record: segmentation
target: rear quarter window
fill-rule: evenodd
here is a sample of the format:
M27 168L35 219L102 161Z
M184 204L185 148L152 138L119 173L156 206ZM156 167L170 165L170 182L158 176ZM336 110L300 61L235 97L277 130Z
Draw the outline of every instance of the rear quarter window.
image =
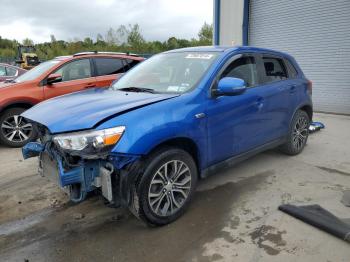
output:
M288 78L296 78L298 75L298 73L296 69L292 63L287 59L284 60L286 65L287 65L288 73Z
M131 59L127 59L125 60L128 67L128 69L130 69L142 61L133 60Z
M97 76L109 75L114 74L123 73L126 71L124 67L125 67L124 63L123 63L122 59L112 58L95 58L94 61L95 61L96 69Z

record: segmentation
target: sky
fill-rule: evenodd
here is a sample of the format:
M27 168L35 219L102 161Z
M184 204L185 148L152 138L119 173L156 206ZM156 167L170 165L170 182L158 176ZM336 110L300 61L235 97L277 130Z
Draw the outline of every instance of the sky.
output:
M50 41L50 35L53 34L57 40L72 40L77 38L82 39L86 37L90 37L95 40L98 33L100 33L104 36L110 27L117 29L122 24L126 25L138 23L142 34L146 40L158 40L163 41L172 36L179 38L189 39L197 36L198 31L204 22L212 23L213 19L213 0L53 0L0 0L0 34L1 38L15 39L21 42L24 38L30 38L36 43Z

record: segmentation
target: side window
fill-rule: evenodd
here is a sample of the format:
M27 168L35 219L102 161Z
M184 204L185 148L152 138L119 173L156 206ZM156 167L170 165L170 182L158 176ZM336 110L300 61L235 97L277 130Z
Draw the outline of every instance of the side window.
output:
M286 59L284 60L287 66L288 70L288 77L291 78L296 78L298 75L297 71L294 66L289 60Z
M11 67L7 67L6 69L7 73L7 76L15 76L17 74L17 70Z
M282 59L278 58L267 57L263 57L263 62L265 69L267 82L271 82L283 80L287 79L287 73L286 68L284 64Z
M81 60L76 60L72 62L70 62L64 65L56 71L54 73L62 75L62 82L74 80L87 78L91 77L91 68L89 59L79 59Z
M125 60L127 64L129 69L130 69L139 63L140 61L129 59L127 59Z
M97 58L95 59L94 59L97 71L97 76L100 76L113 74L124 73L124 67L123 63L121 59L111 58Z
M6 76L6 70L4 66L0 66L0 76Z
M247 87L249 87L254 86L258 84L257 69L256 63L254 57L245 56L237 59L234 61L225 69L220 78L227 77L233 77L243 79L246 83Z

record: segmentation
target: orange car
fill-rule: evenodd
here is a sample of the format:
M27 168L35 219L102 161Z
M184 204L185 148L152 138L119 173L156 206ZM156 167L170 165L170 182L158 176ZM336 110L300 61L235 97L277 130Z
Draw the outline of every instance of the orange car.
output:
M26 122L20 115L23 111L40 102L50 98L90 88L105 87L109 85L122 74L145 59L143 57L122 53L92 52L85 52L69 56L56 57L55 59L44 62L10 82L0 84L0 142L5 145L12 147L21 147L28 142L36 138L36 133L31 124Z

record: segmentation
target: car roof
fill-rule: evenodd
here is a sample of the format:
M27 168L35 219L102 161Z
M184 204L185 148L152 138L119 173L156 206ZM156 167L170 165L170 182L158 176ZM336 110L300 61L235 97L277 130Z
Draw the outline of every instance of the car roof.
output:
M75 55L61 56L55 57L53 60L63 61L77 59L85 57L87 58L98 57L122 58L123 59L130 59L140 61L142 61L146 58L132 54L125 53L101 52L100 53L96 52L80 52L82 53L73 54Z
M290 56L286 53L270 49L256 47L250 46L199 46L197 47L192 47L177 49L171 50L164 53L186 52L224 52L229 53L235 51L248 51L246 52L252 51L250 52L267 53L274 54L282 56Z

